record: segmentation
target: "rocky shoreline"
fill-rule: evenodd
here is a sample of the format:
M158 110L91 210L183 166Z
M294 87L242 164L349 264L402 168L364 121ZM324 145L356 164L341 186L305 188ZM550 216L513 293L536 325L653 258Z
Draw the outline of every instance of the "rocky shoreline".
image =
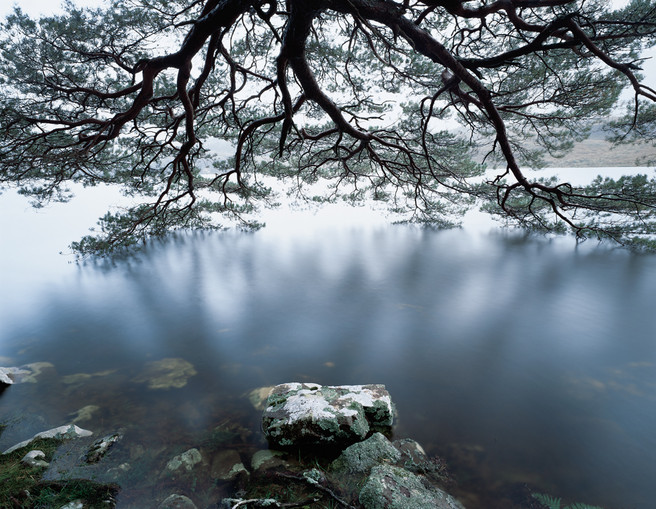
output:
M463 505L445 491L449 481L444 464L436 458L429 458L418 443L409 439L390 441L395 412L391 397L383 385L332 386L304 383L290 383L272 387L254 389L248 396L253 406L262 411L261 427L269 446L252 452L224 446L223 437L249 434L247 430L225 423L213 429L212 438L168 458L156 481L162 486L160 500L154 500L151 507L159 509L194 509L216 507L228 509L266 507L337 507L375 509L464 509ZM27 472L37 480L34 484L11 495L14 500L28 501L46 487L50 492L61 493L74 481L85 488L86 496L71 492L67 501L56 497L55 509L114 508L121 485L128 480L139 462L139 454L132 446L128 461L118 462L125 432L121 429L97 439L91 430L82 429L72 422L40 433L7 449L0 457L0 468L16 468L16 478ZM0 386L34 382L41 371L50 366L38 364L17 368L0 368ZM153 377L139 381L158 387L166 385L166 370L176 363L169 360L161 366L152 366ZM76 478L92 472L94 468L107 473L99 482ZM213 487L208 494L197 487L209 485L202 480L209 475ZM183 384L178 370L173 378L177 388ZM182 371L185 376L194 376L186 364Z

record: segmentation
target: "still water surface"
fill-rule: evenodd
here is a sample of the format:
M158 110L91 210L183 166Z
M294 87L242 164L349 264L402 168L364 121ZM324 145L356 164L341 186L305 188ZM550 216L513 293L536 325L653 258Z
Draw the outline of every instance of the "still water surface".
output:
M80 426L101 434L127 428L125 448L182 450L197 445L199 435L232 418L251 430L257 443L259 415L243 396L254 388L292 381L311 381L323 384L384 383L399 409L395 438L413 437L431 454L445 457L458 483L457 493L469 507L507 507L513 491L523 485L574 502L596 503L610 509L653 507L656 491L656 258L555 239L530 239L517 234L468 231L437 232L370 222L359 226L279 224L253 234L228 233L181 235L151 245L139 256L105 265L67 265L68 258L49 251L57 238L59 248L80 235L53 211L37 217L15 198L4 196L0 325L0 365L51 362L54 366L39 384L18 384L0 394L0 421L14 423L0 438L1 450L44 429L65 424L82 407L95 404L100 409ZM148 362L177 357L191 363L197 372L183 388L155 391L136 381ZM156 477L163 466L153 461L151 471L135 472L119 497L119 507L145 507L162 494L139 480ZM73 384L67 375L96 374ZM70 225L81 218L70 215Z

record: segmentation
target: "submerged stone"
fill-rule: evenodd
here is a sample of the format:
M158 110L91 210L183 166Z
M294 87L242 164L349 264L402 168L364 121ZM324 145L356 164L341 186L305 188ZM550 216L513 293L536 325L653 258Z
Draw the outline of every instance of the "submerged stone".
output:
M390 395L383 385L325 386L308 383L289 383L276 386L269 395L262 419L264 433L270 442L280 446L319 445L337 444L343 446L362 440L368 435L371 429L386 429L392 427L394 411Z
M31 438L17 444L3 452L3 454L8 454L16 450L28 445L33 441L40 438L52 438L60 440L65 440L90 436L93 432L80 428L75 425L71 424L69 425L62 426L38 433Z
M113 374L118 370L105 370L93 373L78 373L67 375L61 377L61 382L65 384L75 384L85 382L93 378L107 376Z
M249 473L243 464L240 456L238 452L232 449L227 449L219 452L213 457L211 467L211 478L223 481L232 481L241 476L248 476Z
M402 468L390 465L376 465L373 469L359 495L359 501L365 509L464 509L463 505L450 495L435 486L422 482L422 478Z
M181 358L167 358L147 363L144 371L132 380L137 383L147 383L149 389L159 389L180 388L185 386L189 378L197 374L197 372L191 363Z
M198 449L193 448L181 454L176 456L169 461L166 466L166 471L170 473L185 472L190 472L194 467L194 466L202 461L202 457Z
M275 386L266 386L254 389L247 394L248 398L250 402L256 410L260 411L264 410L268 398Z
M74 412L68 415L73 416L72 423L76 423L91 420L93 415L96 411L100 409L100 407L96 405L87 405Z
M284 455L280 451L270 450L266 450L260 450L254 453L251 459L251 469L255 472L259 470L265 471L263 470L275 469L286 466L287 462L283 459Z

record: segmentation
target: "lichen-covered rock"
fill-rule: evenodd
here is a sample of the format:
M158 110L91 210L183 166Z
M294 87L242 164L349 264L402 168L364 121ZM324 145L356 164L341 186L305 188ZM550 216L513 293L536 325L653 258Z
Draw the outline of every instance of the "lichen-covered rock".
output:
M268 397L262 420L264 433L270 442L280 446L319 445L336 445L344 446L363 440L372 429L390 428L393 423L394 413L391 397L383 385L329 386L307 383L289 383L276 386Z
M447 493L428 483L422 482L422 478L402 468L390 465L378 465L372 468L371 473L359 494L359 501L365 509L464 509L463 505Z
M52 438L60 440L64 440L85 437L94 434L90 431L82 429L75 425L71 424L69 425L62 426L38 433L31 438L17 444L3 452L3 454L8 454L16 450L26 446L33 441L40 438Z
M395 463L401 458L401 454L385 436L377 432L364 441L356 443L346 448L336 460L332 463L331 467L332 471L348 473L367 473L376 465L386 462Z

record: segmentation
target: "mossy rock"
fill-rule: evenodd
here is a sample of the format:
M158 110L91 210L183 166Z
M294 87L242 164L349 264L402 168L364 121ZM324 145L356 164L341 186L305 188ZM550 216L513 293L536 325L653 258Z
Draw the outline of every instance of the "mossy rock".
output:
M464 509L461 503L445 492L436 487L425 482L422 477L399 467L388 465L376 465L373 469L359 495L359 501L365 509Z

